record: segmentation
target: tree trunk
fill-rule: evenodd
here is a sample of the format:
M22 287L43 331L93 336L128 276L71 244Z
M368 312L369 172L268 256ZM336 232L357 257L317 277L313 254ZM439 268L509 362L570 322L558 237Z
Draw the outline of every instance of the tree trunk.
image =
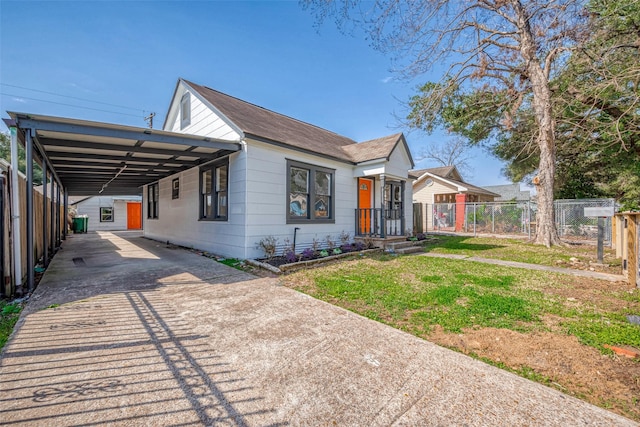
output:
M513 6L518 18L518 27L520 35L520 51L525 63L533 94L532 104L538 128L537 142L540 152L538 175L534 181L537 193L536 234L533 242L548 246L561 244L555 225L554 204L553 196L556 158L555 141L555 121L552 113L551 94L548 78L545 74L542 63L536 52L536 45L529 22L529 16L519 0L514 0Z

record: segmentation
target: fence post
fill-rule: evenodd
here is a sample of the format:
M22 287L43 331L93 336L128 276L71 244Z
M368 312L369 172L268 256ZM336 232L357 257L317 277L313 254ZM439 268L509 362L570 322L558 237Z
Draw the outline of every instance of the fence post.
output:
M476 224L477 220L476 215L476 203L474 202L472 207L473 209L473 228L474 238L476 234Z
M492 206L492 233L495 233L495 204L494 204L490 206Z
M530 204L530 200L528 200L527 203L527 221L528 235L529 241L531 238L531 215Z

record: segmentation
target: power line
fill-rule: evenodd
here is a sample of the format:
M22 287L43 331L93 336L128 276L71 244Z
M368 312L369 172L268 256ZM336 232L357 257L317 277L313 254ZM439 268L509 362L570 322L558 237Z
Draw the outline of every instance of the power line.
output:
M54 101L46 100L18 95L5 93L6 92L0 92L0 95L10 96L22 99L27 99L41 102L45 102L54 104L76 108L80 108L88 110L103 112L122 115L133 117L140 118L140 115L135 115L133 114L106 110L77 105L63 103Z
M132 110L137 111L147 111L144 109L140 109L127 106L123 106L89 99L72 96L60 94L52 92L36 89L15 85L4 83L0 83L0 85L32 91L51 95L73 99L99 104L120 108ZM26 98L29 99L34 99L32 98Z

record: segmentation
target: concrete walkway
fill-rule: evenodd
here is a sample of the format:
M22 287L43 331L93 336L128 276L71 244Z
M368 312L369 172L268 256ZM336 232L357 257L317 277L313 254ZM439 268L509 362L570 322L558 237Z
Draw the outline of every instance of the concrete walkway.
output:
M581 270L557 267L542 265L503 260L455 254L427 253L421 253L420 256L435 257L478 262L504 266L525 269L551 272L576 276L579 277L585 277L609 281L615 282L622 281L626 281L626 277L622 275L618 275L598 272L585 270Z
M0 370L0 425L70 425L157 426L221 425L242 426L318 425L323 426L451 425L630 426L636 423L561 393L278 285L277 279L257 278L181 249L173 249L130 233L102 233L72 236L56 256L23 314L18 330L2 354Z

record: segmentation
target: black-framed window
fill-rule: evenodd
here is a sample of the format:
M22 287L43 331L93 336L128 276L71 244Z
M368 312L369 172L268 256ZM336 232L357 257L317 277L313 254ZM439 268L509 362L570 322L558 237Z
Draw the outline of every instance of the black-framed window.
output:
M287 160L287 223L324 222L335 222L334 212L335 170L316 166L295 161Z
M229 168L228 157L223 160L204 166L200 170L200 209L199 220L224 221L228 219L228 176Z
M180 183L179 178L174 178L172 181L172 199L179 199L180 195Z
M155 183L148 186L147 201L147 218L152 219L158 219L159 197L159 183Z
M390 219L399 219L403 212L404 184L403 182L390 181L385 183L384 192L384 201L387 212L386 213L386 217Z
M114 220L114 216L113 207L100 207L100 222L113 222Z
M181 98L180 107L180 124L182 129L190 125L191 114L190 96L190 92L185 92Z

